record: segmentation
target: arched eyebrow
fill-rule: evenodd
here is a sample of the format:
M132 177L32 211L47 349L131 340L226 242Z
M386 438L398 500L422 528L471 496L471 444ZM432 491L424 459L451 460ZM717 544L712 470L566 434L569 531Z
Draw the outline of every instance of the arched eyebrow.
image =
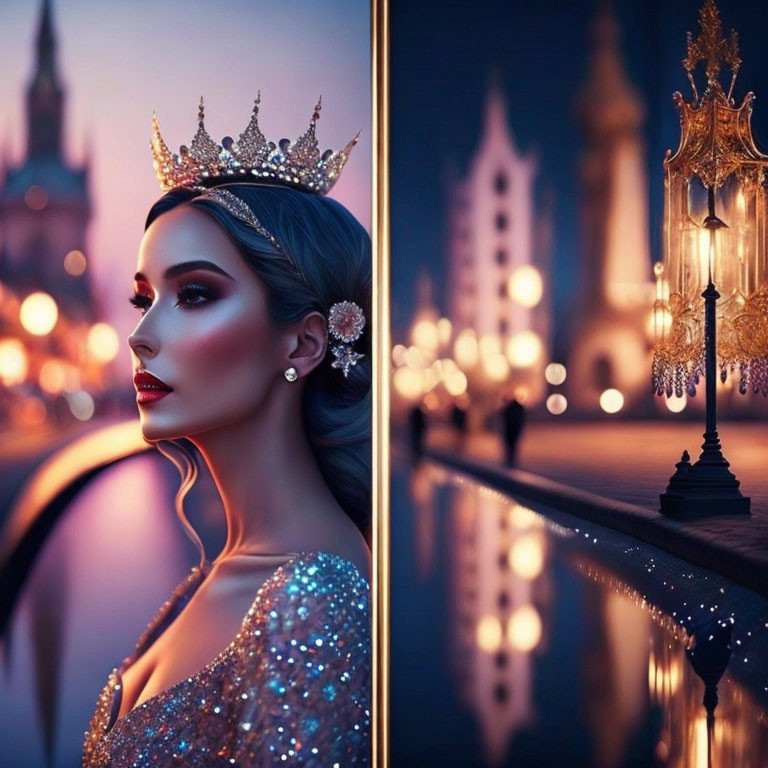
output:
M204 270L213 272L221 275L231 280L236 281L233 277L217 265L209 261L203 260L194 260L180 263L167 268L163 274L163 278L167 280L190 271L199 270ZM142 272L137 272L134 277L134 281L139 282L149 282Z

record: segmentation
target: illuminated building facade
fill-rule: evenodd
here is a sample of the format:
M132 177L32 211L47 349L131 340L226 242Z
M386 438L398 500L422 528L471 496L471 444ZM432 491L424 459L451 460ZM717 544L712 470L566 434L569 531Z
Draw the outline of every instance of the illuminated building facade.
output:
M53 297L63 315L74 321L94 321L96 314L86 268L86 233L91 211L87 186L89 166L73 167L66 160L63 148L63 119L65 96L56 65L56 42L53 28L50 0L43 1L37 34L35 69L26 94L26 153L21 165L6 167L0 193L0 281L20 296L36 291L43 291Z
M534 188L538 164L532 154L522 154L516 149L507 124L505 99L498 85L494 82L486 99L484 123L478 147L469 163L467 175L453 184L450 193L448 247L449 272L448 315L455 333L471 328L478 340L480 357L489 378L498 387L508 385L511 393L530 404L538 403L543 395L543 369L547 362L549 342L549 308L541 254L538 248Z

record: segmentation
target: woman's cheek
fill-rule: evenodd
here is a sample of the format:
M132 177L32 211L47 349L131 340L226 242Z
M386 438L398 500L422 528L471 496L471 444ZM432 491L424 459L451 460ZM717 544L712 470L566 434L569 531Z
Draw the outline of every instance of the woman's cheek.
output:
M193 370L195 381L205 388L219 386L229 389L228 381L232 384L244 375L253 376L255 367L262 368L267 367L268 354L275 341L264 327L255 322L255 318L245 318L241 314L235 318L222 318L221 322L208 324L180 337L179 361L184 380Z

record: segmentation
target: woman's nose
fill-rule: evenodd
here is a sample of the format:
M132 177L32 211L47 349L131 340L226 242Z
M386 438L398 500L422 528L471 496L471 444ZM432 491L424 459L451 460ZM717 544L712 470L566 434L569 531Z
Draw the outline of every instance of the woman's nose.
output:
M138 356L151 356L155 354L155 345L151 343L146 334L138 327L128 338L128 343L132 351Z

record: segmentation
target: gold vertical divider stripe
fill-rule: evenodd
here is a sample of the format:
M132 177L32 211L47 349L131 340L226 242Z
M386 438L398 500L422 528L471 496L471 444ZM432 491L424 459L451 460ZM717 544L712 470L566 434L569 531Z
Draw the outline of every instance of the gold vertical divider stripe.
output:
M372 687L372 756L374 768L389 768L389 716L390 584L389 487L389 352L390 347L389 232L389 15L389 0L371 0L372 158L372 248L373 268L372 301L373 309L372 342L372 561L374 577L372 581L372 636L373 640Z

